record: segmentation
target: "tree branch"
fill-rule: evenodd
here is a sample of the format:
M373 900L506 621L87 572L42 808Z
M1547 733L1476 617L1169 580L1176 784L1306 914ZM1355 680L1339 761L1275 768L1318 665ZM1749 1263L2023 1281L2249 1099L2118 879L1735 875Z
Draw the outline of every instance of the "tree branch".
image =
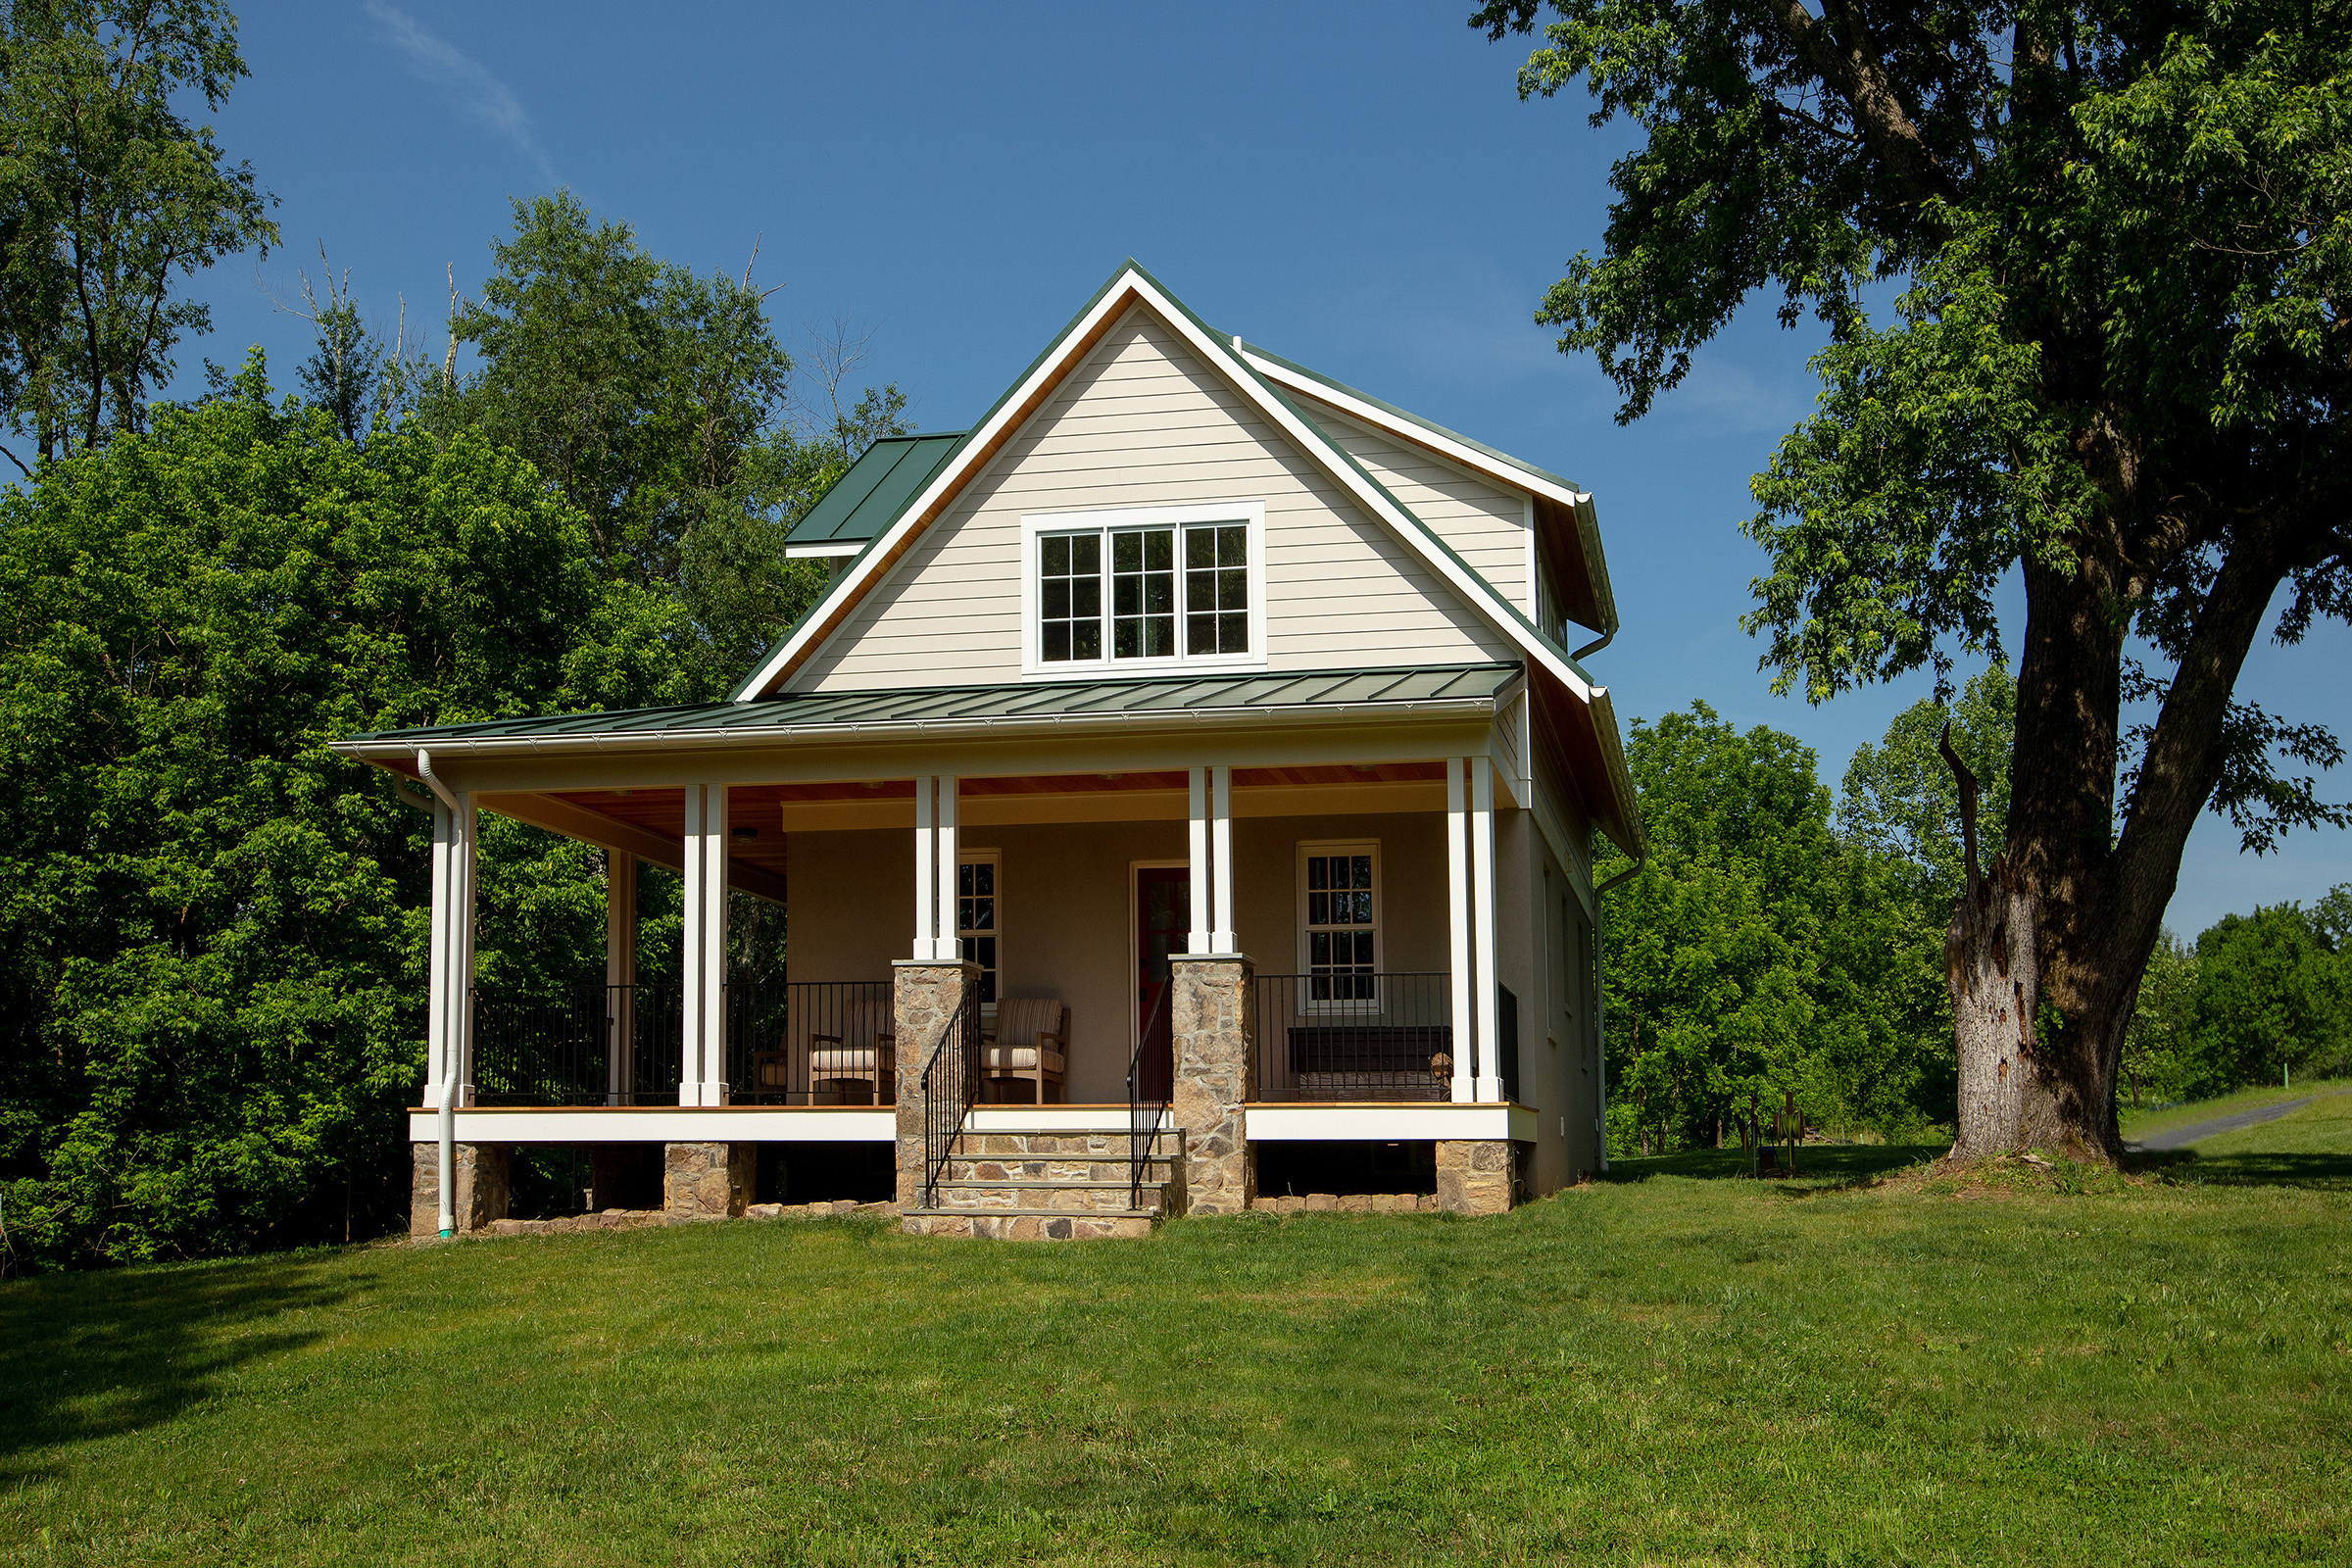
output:
M1863 134L1886 170L1917 202L1955 199L1960 192L1888 81L1882 63L1868 47L1862 27L1854 20L1845 0L1823 0L1824 11L1846 36L1841 47L1829 23L1815 19L1800 0L1773 0L1772 9L1783 28L1828 85L1847 102Z

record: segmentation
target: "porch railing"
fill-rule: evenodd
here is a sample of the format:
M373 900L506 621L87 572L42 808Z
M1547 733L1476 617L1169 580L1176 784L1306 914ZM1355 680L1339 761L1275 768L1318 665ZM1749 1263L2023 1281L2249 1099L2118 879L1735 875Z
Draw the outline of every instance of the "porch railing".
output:
M624 986L585 986L544 997L519 997L488 988L474 988L472 1019L472 1073L476 1102L487 1105L563 1105L676 1103L681 1068L681 989L674 982ZM613 1056L614 1029L620 1029L618 1062Z
M1396 973L1327 973L1255 976L1259 1100L1272 1102L1447 1101L1455 1054L1448 972Z
M960 1004L923 1069L921 1081L924 1099L925 1159L921 1206L936 1207L938 1186L980 1087L982 1044L977 987L967 987Z
M896 1093L892 981L789 982L765 986L734 985L727 988L725 1071L732 1102L743 1104L822 1105L894 1103Z
M1156 991L1132 1055L1128 1077L1130 1122L1131 1208L1141 1208L1146 1170L1152 1156L1173 1095L1173 1059L1170 983L1156 982Z

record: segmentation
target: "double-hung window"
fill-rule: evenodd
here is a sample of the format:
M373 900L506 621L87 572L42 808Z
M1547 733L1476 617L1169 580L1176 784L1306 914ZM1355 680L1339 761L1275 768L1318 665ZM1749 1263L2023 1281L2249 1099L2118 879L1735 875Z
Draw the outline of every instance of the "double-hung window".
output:
M1138 509L1024 516L1025 668L1032 673L1264 663L1263 508L1258 502L1233 505Z
M1000 996L1000 860L996 851L964 854L958 858L956 909L956 925L962 959L979 967L979 998L982 1007L993 1010Z
M1299 847L1299 887L1302 960L1307 980L1307 1000L1316 1003L1376 1001L1378 993L1379 889L1377 842L1346 843L1302 843Z

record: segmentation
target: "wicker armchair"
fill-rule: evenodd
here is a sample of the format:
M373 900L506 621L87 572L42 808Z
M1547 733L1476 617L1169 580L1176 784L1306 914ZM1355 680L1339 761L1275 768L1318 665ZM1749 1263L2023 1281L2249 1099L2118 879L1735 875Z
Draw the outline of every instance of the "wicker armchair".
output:
M1054 1085L1059 1099L1066 1099L1065 1077L1067 1041L1065 1004L1057 999L1014 998L999 1002L994 1031L983 1046L981 1065L983 1075L997 1082L1000 1091L1026 1087L1029 1102L1043 1105L1046 1086Z

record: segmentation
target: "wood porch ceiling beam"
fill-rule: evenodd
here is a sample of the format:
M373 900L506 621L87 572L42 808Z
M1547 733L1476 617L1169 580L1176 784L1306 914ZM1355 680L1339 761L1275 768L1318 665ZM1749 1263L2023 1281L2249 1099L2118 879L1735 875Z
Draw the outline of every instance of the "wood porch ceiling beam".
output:
M669 835L554 796L525 793L496 793L477 796L480 808L538 826L570 838L633 856L667 869L684 870L683 834ZM730 854L726 864L731 888L781 906L786 904L786 878L778 872Z

